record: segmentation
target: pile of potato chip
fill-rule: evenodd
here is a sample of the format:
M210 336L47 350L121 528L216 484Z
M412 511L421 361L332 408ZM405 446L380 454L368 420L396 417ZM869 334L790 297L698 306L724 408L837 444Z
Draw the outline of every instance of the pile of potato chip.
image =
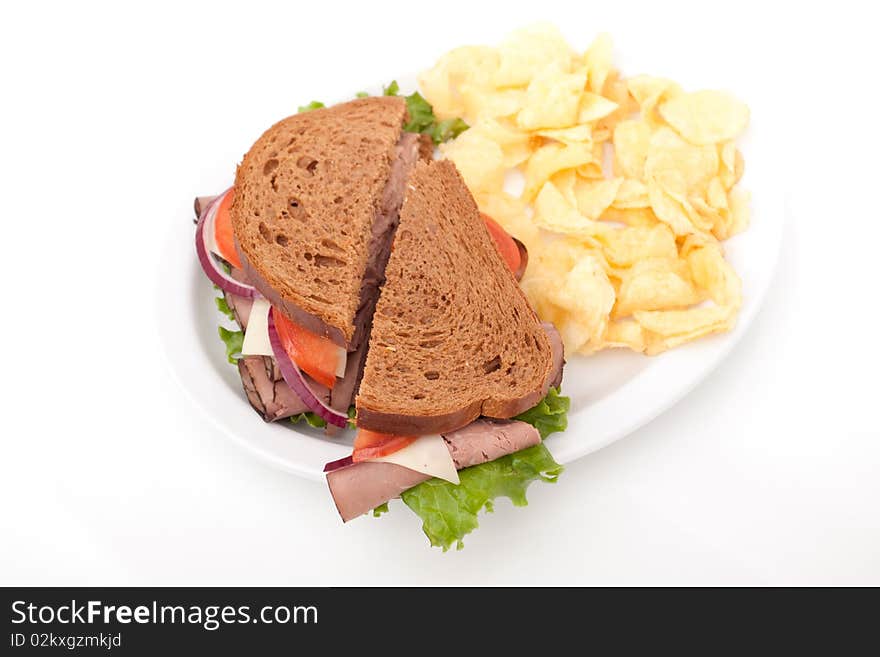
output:
M741 304L741 281L724 257L721 242L749 226L749 195L736 187L745 166L734 141L748 126L749 109L733 97L718 91L685 92L671 80L646 76L623 78L613 65L610 37L601 34L583 54L573 50L555 28L541 24L512 33L499 47L478 46L453 49L420 77L420 87L439 118L463 117L472 127L440 150L456 164L482 209L529 247L530 261L522 286L540 316L557 324L569 352L591 353L607 347L625 347L652 355L699 337L732 328ZM509 172L519 170L526 181L520 196L502 190Z

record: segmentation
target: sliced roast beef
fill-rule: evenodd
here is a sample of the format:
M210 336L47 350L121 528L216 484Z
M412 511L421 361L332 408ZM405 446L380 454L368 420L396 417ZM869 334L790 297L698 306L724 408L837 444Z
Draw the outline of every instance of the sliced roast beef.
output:
M547 334L550 341L552 351L553 365L550 378L550 387L558 388L562 384L563 368L565 363L563 342L559 333L555 326L551 322L543 321L542 326Z
M229 293L224 291L224 296L229 307L242 330L246 330L254 300ZM236 280L247 285L248 283L243 271L233 267L231 270L231 276Z
M420 135L413 133L403 132L395 149L395 155L377 213L373 222L367 262L361 287L359 305L354 319L355 329L352 345L356 348L368 339L368 328L379 293L379 289L384 282L384 272L391 250L393 239L399 220L399 212L403 201L407 177L420 157Z
M464 427L443 436L457 469L461 469L477 464L492 461L503 456L540 443L540 436L536 428L528 423L517 421L482 418Z
M238 360L238 367L244 389L248 399L255 410L268 422L284 419L310 410L285 382L273 358L265 356L246 356ZM329 399L329 389L310 379L305 375L308 383L315 394L326 403Z
M327 473L327 482L342 520L346 522L367 512L431 477L395 464L371 462L361 462ZM457 469L461 469L494 460L502 456L519 451L540 443L540 436L536 428L524 422L481 418L467 426L443 436Z
M368 345L368 341L364 340L354 352L348 352L344 377L337 380L334 386L330 391L330 407L346 414L353 403L362 374ZM341 428L328 423L325 429L325 435L334 436L340 433Z
M213 196L208 196L196 197L193 204L196 218L196 222L200 218L202 213L207 207L213 201L217 198L217 194Z

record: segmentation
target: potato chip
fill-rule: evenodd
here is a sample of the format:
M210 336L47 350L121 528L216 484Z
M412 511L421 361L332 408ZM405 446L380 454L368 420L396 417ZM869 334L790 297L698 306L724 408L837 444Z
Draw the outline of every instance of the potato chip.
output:
M527 89L525 102L517 117L517 123L521 128L531 130L542 128L563 128L573 126L578 119L578 113L583 89L586 83L586 75L582 73L567 73L559 64L554 62L548 66L532 79Z
M618 223L626 226L637 227L652 227L660 222L650 207L640 208L627 208L621 209L615 208L613 205L602 214L601 221Z
M469 132L478 133L490 139L503 148L512 145L527 143L530 139L529 133L521 131L514 125L507 121L501 120L494 118L484 118L472 125Z
M554 173L566 169L575 168L593 160L592 149L588 144L569 144L547 143L536 150L527 163L525 173L526 181L523 196L524 200L531 201L540 190L543 185Z
M664 224L656 224L650 227L627 227L597 235L597 240L605 247L604 252L608 262L617 267L630 267L642 260L657 257L672 260L676 259L678 255L675 238L669 227Z
M676 235L686 235L697 230L691 220L691 214L696 214L686 201L681 201L668 191L668 187L660 183L657 178L650 178L647 182L650 204L657 218L668 225Z
M594 142L592 151L593 157L593 162L600 163L604 178L613 178L613 166L612 162L613 158L613 145L606 143Z
M652 340L650 335L645 353L654 355L685 342L717 332L729 330L731 319L731 310L717 306L708 306L676 310L636 311L634 317L645 331L656 334Z
M492 118L484 118L471 127L469 131L477 133L486 137L500 146L503 153L503 162L504 168L509 169L517 166L529 158L533 149L531 145L532 139L528 133L519 130L506 121Z
M639 110L639 105L629 92L626 81L621 79L616 71L612 71L607 78L602 95L619 106L616 110L596 123L596 130L607 130L610 134L620 122L632 118Z
M577 206L577 199L575 195L575 185L578 179L574 169L566 169L555 174L551 177L550 181L562 195L568 204L576 209Z
M570 314L564 314L555 325L560 334L563 342L564 348L567 353L590 353L588 345L596 330L592 325L585 321L581 320L578 315Z
M500 57L500 63L494 78L495 86L502 88L507 87L527 86L533 78L546 68L550 63L570 64L573 52L557 28L548 24L537 24L514 32L504 40L498 50Z
M602 338L602 346L614 348L628 348L640 352L644 351L646 347L644 332L640 324L635 319L609 320Z
M639 261L625 274L620 287L619 294L612 316L618 318L632 315L637 311L666 309L671 308L685 308L701 301L701 296L689 279L689 272L676 257L664 258L650 257Z
M459 90L459 95L462 108L462 116L472 124L484 118L502 118L515 116L525 104L526 92L520 89L509 89L497 91L492 91L478 85L462 84Z
M725 190L730 190L741 178L744 171L744 161L741 154L735 147L734 142L725 142L721 149L721 167L719 173L719 178Z
M716 175L710 182L706 191L706 200L710 206L718 210L727 210L729 206L725 189L719 178Z
M569 320L563 323L560 331L567 348L576 351L582 348L587 341L600 339L605 330L609 314L615 302L614 290L600 262L595 258L589 255L580 259L566 276L562 285L548 291L550 298L556 305L567 309L570 315L576 315L576 321Z
M535 200L535 212L534 221L539 227L552 232L575 236L583 239L592 237L601 232L610 229L580 214L576 208L572 206L556 186L551 182L546 182Z
M537 130L535 134L545 138L552 139L566 144L577 143L582 143L592 145L593 139L593 132L589 125L578 125L567 128L557 129L545 129Z
M591 161L576 168L577 174L581 177L588 180L599 180L604 179L604 171L601 163L596 161Z
M683 139L672 129L662 126L651 135L644 164L644 175L650 178L662 176L671 171L679 175L684 186L682 191L687 195L703 195L710 181L715 177L719 167L718 150L713 146L694 146Z
M723 213L710 205L700 196L693 196L688 198L688 202L692 212L689 217L694 226L700 230L708 232L713 230L716 225L724 222Z
M419 84L424 96L431 104L438 119L445 119L459 117L465 115L458 88L464 83L476 88L491 88L500 62L499 54L495 48L480 46L467 46L454 49L439 59L435 66L419 76Z
M658 104L664 101L678 96L683 92L678 84L667 79L641 75L628 79L627 84L627 89L638 105L642 114L642 120L651 125L656 125L662 122L661 117L654 112Z
M695 250L709 246L716 246L717 242L713 237L704 233L693 233L677 240L679 244L679 258L683 260L691 253Z
M639 104L629 91L627 80L621 78L619 71L612 69L607 76L601 95L614 102L619 105L619 110L625 113L624 119L640 111Z
M615 152L614 169L615 174L629 178L640 180L644 178L644 168L651 140L651 128L641 120L627 120L619 123L615 128L613 135L613 140Z
M714 225L712 232L718 240L726 240L747 228L750 220L749 202L750 198L748 193L742 191L737 188L731 191L728 197L725 198L728 205L727 211L721 213L722 220Z
M501 147L493 141L477 132L468 131L461 134L457 139L450 143L441 145L440 149L444 156L453 161L473 194L489 192L501 192L504 177L503 154Z
M628 178L622 181L612 205L616 208L620 209L635 208L643 208L650 207L647 187L642 181Z
M724 306L738 309L741 304L742 298L741 283L736 273L723 256L720 246L716 244L711 244L702 248L698 248L691 251L686 258L694 283L707 292L717 306Z
M705 90L676 96L660 104L658 110L663 119L688 141L697 145L707 145L736 138L745 130L749 120L749 110L744 104L728 94L717 91Z
M726 237L731 237L747 229L750 222L750 211L749 206L751 195L746 191L737 188L730 192L728 201L731 220Z
M609 180L579 180L575 185L574 190L578 211L588 219L597 220L615 199L623 181L622 177Z
M577 123L587 123L599 120L611 114L618 109L618 105L612 101L605 98L597 94L589 92L584 92L580 99L576 115L576 119Z
M608 128L602 127L601 128L597 126L592 129L592 133L591 137L594 144L599 143L603 143L608 142L611 137L613 133L613 130Z
M611 37L606 32L597 36L584 55L584 61L588 75L588 89L597 94L601 94L607 78L612 68L613 47Z

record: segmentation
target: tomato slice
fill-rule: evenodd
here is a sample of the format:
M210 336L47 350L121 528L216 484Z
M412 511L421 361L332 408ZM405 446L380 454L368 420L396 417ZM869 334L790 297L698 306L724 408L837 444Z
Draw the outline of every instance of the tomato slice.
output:
M511 236L496 222L489 216L484 213L480 213L494 241L499 252L510 269L514 274L518 269L521 261L519 249Z
M389 455L406 447L416 440L418 436L403 436L376 432L360 428L355 439L352 460L357 462Z
M283 347L293 362L318 382L331 389L335 383L339 352L337 345L327 338L315 334L292 321L285 316L274 307L272 307L273 318L277 332Z
M234 267L238 269L242 269L242 265L234 246L233 230L231 222L231 216L230 211L233 198L233 192L231 189L221 201L217 210L214 223L215 235L215 241L220 255Z

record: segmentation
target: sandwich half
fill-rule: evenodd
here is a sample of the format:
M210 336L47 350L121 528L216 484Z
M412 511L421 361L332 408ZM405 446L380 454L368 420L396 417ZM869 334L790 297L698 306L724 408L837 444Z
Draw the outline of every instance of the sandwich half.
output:
M243 285L241 290L223 285L226 303L244 333L239 370L248 400L266 421L273 421L316 411L329 428L345 426L363 364L370 321L383 277L408 175L418 159L431 156L430 139L403 130L408 118L405 100L397 97L371 97L291 116L275 124L256 141L237 169L234 187L212 206L203 200L201 209L218 224L212 230L221 236L221 222L229 221L232 245L225 253L209 240L209 249L219 253L230 267L229 276ZM269 340L268 324L273 323L294 368L295 383L290 383Z
M435 476L458 484L457 471L491 461L539 445L542 439L536 426L514 418L541 403L551 388L560 386L564 361L562 342L554 327L540 322L497 249L471 195L453 164L448 161L416 164L408 181L398 227L373 321L368 354L356 401L358 433L351 456L327 466L327 482L344 522L365 513Z

